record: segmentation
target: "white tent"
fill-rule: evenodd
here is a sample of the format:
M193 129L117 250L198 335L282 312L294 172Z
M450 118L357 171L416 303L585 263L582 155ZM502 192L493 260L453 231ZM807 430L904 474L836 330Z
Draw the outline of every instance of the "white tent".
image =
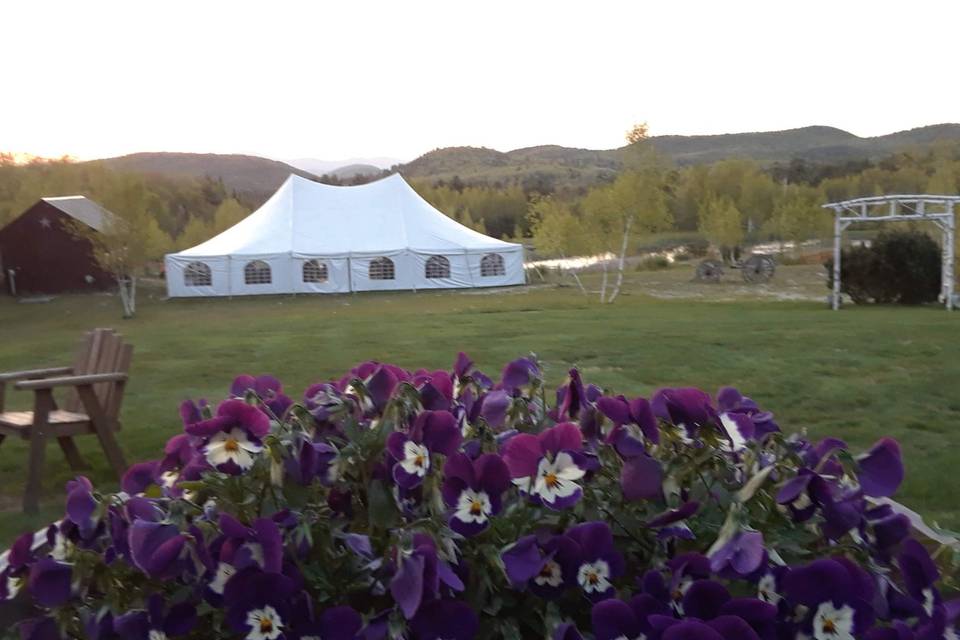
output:
M168 293L171 297L303 293L329 293L354 291L499 286L524 284L523 245L500 241L467 228L437 210L419 196L398 173L369 184L347 187L323 185L292 174L268 201L242 221L200 245L165 257Z

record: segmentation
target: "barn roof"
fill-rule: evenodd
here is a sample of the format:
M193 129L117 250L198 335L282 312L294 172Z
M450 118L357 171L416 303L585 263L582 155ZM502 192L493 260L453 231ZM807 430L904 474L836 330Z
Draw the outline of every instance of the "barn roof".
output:
M95 202L83 196L76 195L74 196L52 197L43 197L43 201L55 207L64 213L98 231L103 231L113 214Z

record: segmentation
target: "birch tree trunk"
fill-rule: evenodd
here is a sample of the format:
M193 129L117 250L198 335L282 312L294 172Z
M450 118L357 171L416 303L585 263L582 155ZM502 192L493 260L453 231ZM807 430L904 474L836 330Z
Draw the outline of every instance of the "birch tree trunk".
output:
M602 278L600 296L600 303L605 305L606 301L606 293L608 278L608 270L606 256L606 252L602 257L601 261L602 267Z
M618 270L617 279L608 303L613 303L620 291L622 286L625 263L625 256L628 246L628 241L633 222L632 216L626 220L618 262Z
M575 269L571 268L567 269L573 277L579 288L581 292L585 295L589 294L588 293L582 283ZM562 261L566 261L566 258L563 252L560 252L560 257Z
M134 317L136 309L135 299L136 291L136 280L134 276L126 277L118 276L117 280L119 288L119 293L123 310L123 318L128 319Z

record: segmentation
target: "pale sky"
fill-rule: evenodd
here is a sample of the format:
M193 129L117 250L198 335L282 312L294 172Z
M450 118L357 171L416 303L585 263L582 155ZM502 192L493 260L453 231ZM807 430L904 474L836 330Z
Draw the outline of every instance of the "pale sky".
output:
M246 153L282 159L387 156L408 160L439 146L468 145L508 150L542 143L606 149L622 145L624 132L636 121L648 121L652 134L704 134L783 129L815 124L835 126L865 136L960 119L960 82L958 78L960 3L955 0L655 1L384 1L291 2L281 1L85 1L3 0L0 13L0 150L86 159L143 151Z

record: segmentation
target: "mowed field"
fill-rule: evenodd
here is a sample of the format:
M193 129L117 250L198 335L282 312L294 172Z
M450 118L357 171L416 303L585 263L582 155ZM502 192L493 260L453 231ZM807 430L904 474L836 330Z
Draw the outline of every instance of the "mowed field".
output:
M372 358L409 367L449 367L459 349L468 352L481 367L494 374L509 360L533 351L541 358L550 384L560 384L570 366L578 366L586 380L628 395L647 395L659 386L696 385L713 392L722 385L734 385L776 414L785 430L806 430L812 436L836 435L861 448L883 435L898 437L904 449L908 477L897 498L939 524L960 528L960 343L960 311L949 314L939 308L850 307L838 313L827 311L821 266L781 267L773 284L756 287L742 285L735 271L720 285L689 284L692 265L661 272L628 272L625 290L615 304L603 306L568 284L553 282L504 290L401 293L163 301L160 290L142 290L137 319L122 321L119 302L110 296L63 296L46 303L24 304L0 297L0 370L68 364L82 330L99 326L117 327L136 347L119 437L130 461L156 457L166 439L181 430L177 406L184 397L222 399L234 375L270 373L278 376L295 399L313 381L339 376L357 362ZM72 475L56 445L49 448L44 510L32 519L18 513L27 453L23 442L8 440L0 448L0 549L19 531L37 527L62 514L62 486ZM92 436L79 439L81 449L95 468L88 474L104 490L116 487ZM32 398L24 392L8 392L8 406L28 409Z

